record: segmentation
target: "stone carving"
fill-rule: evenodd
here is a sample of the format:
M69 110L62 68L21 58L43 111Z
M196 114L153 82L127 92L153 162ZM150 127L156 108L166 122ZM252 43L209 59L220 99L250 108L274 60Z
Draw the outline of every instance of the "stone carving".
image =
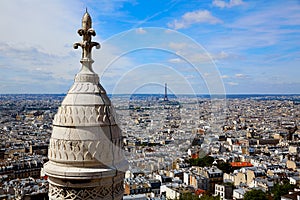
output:
M92 27L92 21L90 15L86 12L83 17L82 22L82 28L78 30L78 34L81 36L83 36L83 40L82 42L78 42L73 45L74 49L77 49L79 46L82 47L83 52L82 53L82 58L91 58L91 53L92 49L94 46L98 49L100 48L100 44L97 42L92 42L91 39L92 37L90 36L95 36L96 34L96 33Z
M70 94L73 93L99 93L101 92L99 87L97 85L90 83L85 83L87 82L83 83L79 82L80 83L75 83L69 91L68 93Z
M65 126L75 126L73 125L80 126L91 126L98 125L96 126L107 125L115 125L116 123L114 117L111 113L111 107L106 105L102 105L104 106L85 106L87 107L79 106L63 106L59 107L58 111L54 118L53 123L54 125Z
M99 80L99 78L97 74L81 74L75 77L75 83L79 83L77 82L84 83L92 83L96 85L98 84Z
M124 184L122 180L121 182L117 183L114 187L114 191L113 191L116 196L120 195L124 193Z
M72 162L77 161L81 162L84 161L86 162L91 161L96 161L106 165L109 158L110 154L100 150L104 148L108 150L111 145L114 145L115 149L114 153L116 157L120 157L122 153L122 149L119 145L120 145L120 138L111 144L107 141L93 141L71 140L65 140L55 139L51 138L49 147L48 156L50 160L65 162L72 161Z
M80 189L81 188L72 188L62 187L51 184L50 183L49 192L49 197L52 199L76 200L95 200L107 198L111 200L113 188L110 186L101 186L97 187ZM123 193L123 187L122 190L118 190L118 194Z
M50 141L49 151L48 156L50 160L74 161L81 161L85 160L86 161L90 161L94 160L93 154L94 156L101 142L99 141L91 141L71 140L60 140L51 138ZM89 151L88 147L92 147L90 146L95 146L92 152Z

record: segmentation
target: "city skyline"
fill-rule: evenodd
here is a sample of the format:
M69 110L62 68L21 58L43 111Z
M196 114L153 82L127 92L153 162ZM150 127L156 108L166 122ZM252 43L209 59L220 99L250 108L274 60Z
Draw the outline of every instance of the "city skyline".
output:
M94 28L98 34L94 39L102 45L101 50L93 50L94 69L101 77L101 82L106 89L108 93L163 93L164 85L167 81L169 90L175 94L211 93L262 94L273 94L300 93L299 71L297 67L300 62L299 56L300 48L299 42L300 20L300 3L296 1L274 1L270 2L234 0L226 1L219 0L201 1L170 1L166 2L150 1L105 1L96 2L88 1L44 1L42 5L39 1L1 1L1 15L5 18L0 23L6 29L0 33L0 70L2 75L0 87L0 93L66 93L73 81L74 75L80 67L79 58L81 53L72 48L73 43L80 41L76 31L81 25L77 20L82 17L86 7L93 17Z

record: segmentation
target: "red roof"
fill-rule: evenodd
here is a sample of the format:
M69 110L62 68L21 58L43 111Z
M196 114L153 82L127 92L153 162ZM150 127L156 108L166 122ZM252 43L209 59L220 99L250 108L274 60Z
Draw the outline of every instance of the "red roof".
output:
M198 189L195 191L196 196L197 195L199 195L204 193L205 191L206 193L206 190Z
M249 162L232 162L230 163L232 167L252 167L253 165Z
M194 160L195 159L199 158L199 154L197 153L192 153L191 156Z

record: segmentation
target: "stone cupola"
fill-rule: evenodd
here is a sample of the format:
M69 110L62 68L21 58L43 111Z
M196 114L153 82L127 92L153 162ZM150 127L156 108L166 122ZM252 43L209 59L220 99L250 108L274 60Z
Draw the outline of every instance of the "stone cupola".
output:
M74 83L69 90L53 120L53 129L50 141L48 154L49 160L44 166L44 170L49 179L49 199L79 200L94 199L122 199L124 190L123 185L124 173L127 168L127 162L123 155L121 130L117 124L112 105L104 89L99 82L99 78L92 68L92 47L100 48L99 43L91 41L92 36L97 35L92 28L92 20L87 10L82 19L82 28L78 30L78 34L83 37L82 42L73 44L75 49L82 47L82 57L80 61L82 65L80 72L75 77Z

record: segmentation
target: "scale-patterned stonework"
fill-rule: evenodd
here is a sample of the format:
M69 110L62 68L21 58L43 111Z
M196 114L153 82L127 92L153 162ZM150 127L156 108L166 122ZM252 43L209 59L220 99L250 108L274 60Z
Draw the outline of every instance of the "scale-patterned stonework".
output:
M53 123L54 125L63 126L103 126L114 125L116 124L113 114L112 116L111 106L103 105L104 106L100 106L96 105L98 106L63 106L59 107L58 111L54 118Z
M120 146L120 141L118 140L110 141L106 140L98 141L93 141L71 140L63 140L50 138L50 143L48 155L49 159L50 160L58 162L80 162L84 161L87 162L91 161L95 162L99 162L103 164L107 164L106 162L110 159L109 156L113 156L102 150L107 149L115 148L114 153L115 157L122 157L122 149Z

